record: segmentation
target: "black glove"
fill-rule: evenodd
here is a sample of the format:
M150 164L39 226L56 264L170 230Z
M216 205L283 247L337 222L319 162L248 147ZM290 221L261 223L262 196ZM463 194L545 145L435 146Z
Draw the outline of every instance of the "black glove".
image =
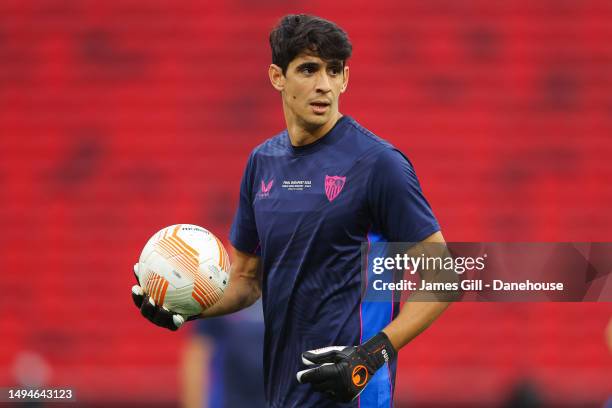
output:
M132 298L135 304L140 310L141 314L148 320L158 326L174 331L178 330L185 321L184 317L179 314L174 313L164 307L155 304L155 301L147 295L145 295L139 281L136 271L138 264L134 264L134 272L138 285L134 285L132 288ZM191 318L187 320L192 320Z
M363 390L377 370L387 362L392 361L396 356L396 352L385 333L381 332L366 342L358 346L333 346L302 353L302 360L305 365L318 365L317 367L299 371L296 379L301 383L310 383L314 389L327 395L330 399L340 402L349 402L355 399Z

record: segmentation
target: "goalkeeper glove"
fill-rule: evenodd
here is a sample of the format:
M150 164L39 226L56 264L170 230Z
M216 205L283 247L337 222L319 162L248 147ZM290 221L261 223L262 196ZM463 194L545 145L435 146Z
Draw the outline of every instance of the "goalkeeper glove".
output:
M174 331L178 330L185 321L184 317L179 314L174 313L160 305L156 305L154 300L144 293L139 281L137 273L138 264L134 264L134 272L138 285L134 285L132 288L132 298L135 304L140 310L141 314L148 320L158 326ZM187 320L192 320L191 318Z
M317 365L317 367L299 371L296 379L301 383L310 383L315 390L323 393L333 400L340 402L349 402L355 399L363 390L377 370L387 362L392 361L397 354L385 333L381 332L366 342L358 346L333 346L302 353L302 360L304 364L310 366Z

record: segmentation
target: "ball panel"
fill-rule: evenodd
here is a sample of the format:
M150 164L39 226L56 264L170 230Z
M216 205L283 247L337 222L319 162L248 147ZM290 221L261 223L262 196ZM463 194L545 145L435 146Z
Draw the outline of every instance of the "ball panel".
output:
M223 289L217 286L200 276L195 279L192 295L202 306L205 309L211 306L221 299L220 298L223 294Z
M218 250L217 262L221 269L225 271L225 272L229 272L230 268L229 256L228 256L227 252L219 239L215 236L214 238L216 242Z
M164 304L165 295L167 291L169 285L168 281L159 275L152 271L150 278L148 280L146 285L143 290L154 300L156 304L160 305Z
M166 296L164 306L170 310L186 316L190 316L200 314L203 310L202 306L192 297L193 286L189 286L180 289L169 291Z
M205 262L199 265L200 274L206 279L213 283L214 286L220 288L223 293L227 285L228 281L228 275L216 262L212 262L208 261L210 262Z
M154 271L168 281L172 290L192 285L194 280L193 273L185 270L186 268L181 262L177 262L177 257L168 257L165 253L154 251L149 256L141 269L144 271L141 285L146 285L146 283L150 278L150 274Z

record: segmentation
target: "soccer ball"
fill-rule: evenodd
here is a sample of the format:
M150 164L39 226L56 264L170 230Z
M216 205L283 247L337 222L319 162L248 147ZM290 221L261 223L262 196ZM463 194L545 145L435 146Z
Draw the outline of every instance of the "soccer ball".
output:
M150 296L157 305L162 305L173 312L186 316L197 315L220 300L228 282L230 264L228 254L219 239L209 231L199 226L187 224L180 224L164 228L153 235L146 244L134 269L144 293Z

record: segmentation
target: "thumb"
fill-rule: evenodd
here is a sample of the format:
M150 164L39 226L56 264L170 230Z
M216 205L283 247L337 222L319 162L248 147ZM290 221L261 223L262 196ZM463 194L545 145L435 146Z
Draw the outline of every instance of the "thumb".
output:
M316 365L326 363L336 363L342 360L347 355L341 352L347 348L346 346L332 346L308 351L302 353L302 360L303 364L308 365Z

